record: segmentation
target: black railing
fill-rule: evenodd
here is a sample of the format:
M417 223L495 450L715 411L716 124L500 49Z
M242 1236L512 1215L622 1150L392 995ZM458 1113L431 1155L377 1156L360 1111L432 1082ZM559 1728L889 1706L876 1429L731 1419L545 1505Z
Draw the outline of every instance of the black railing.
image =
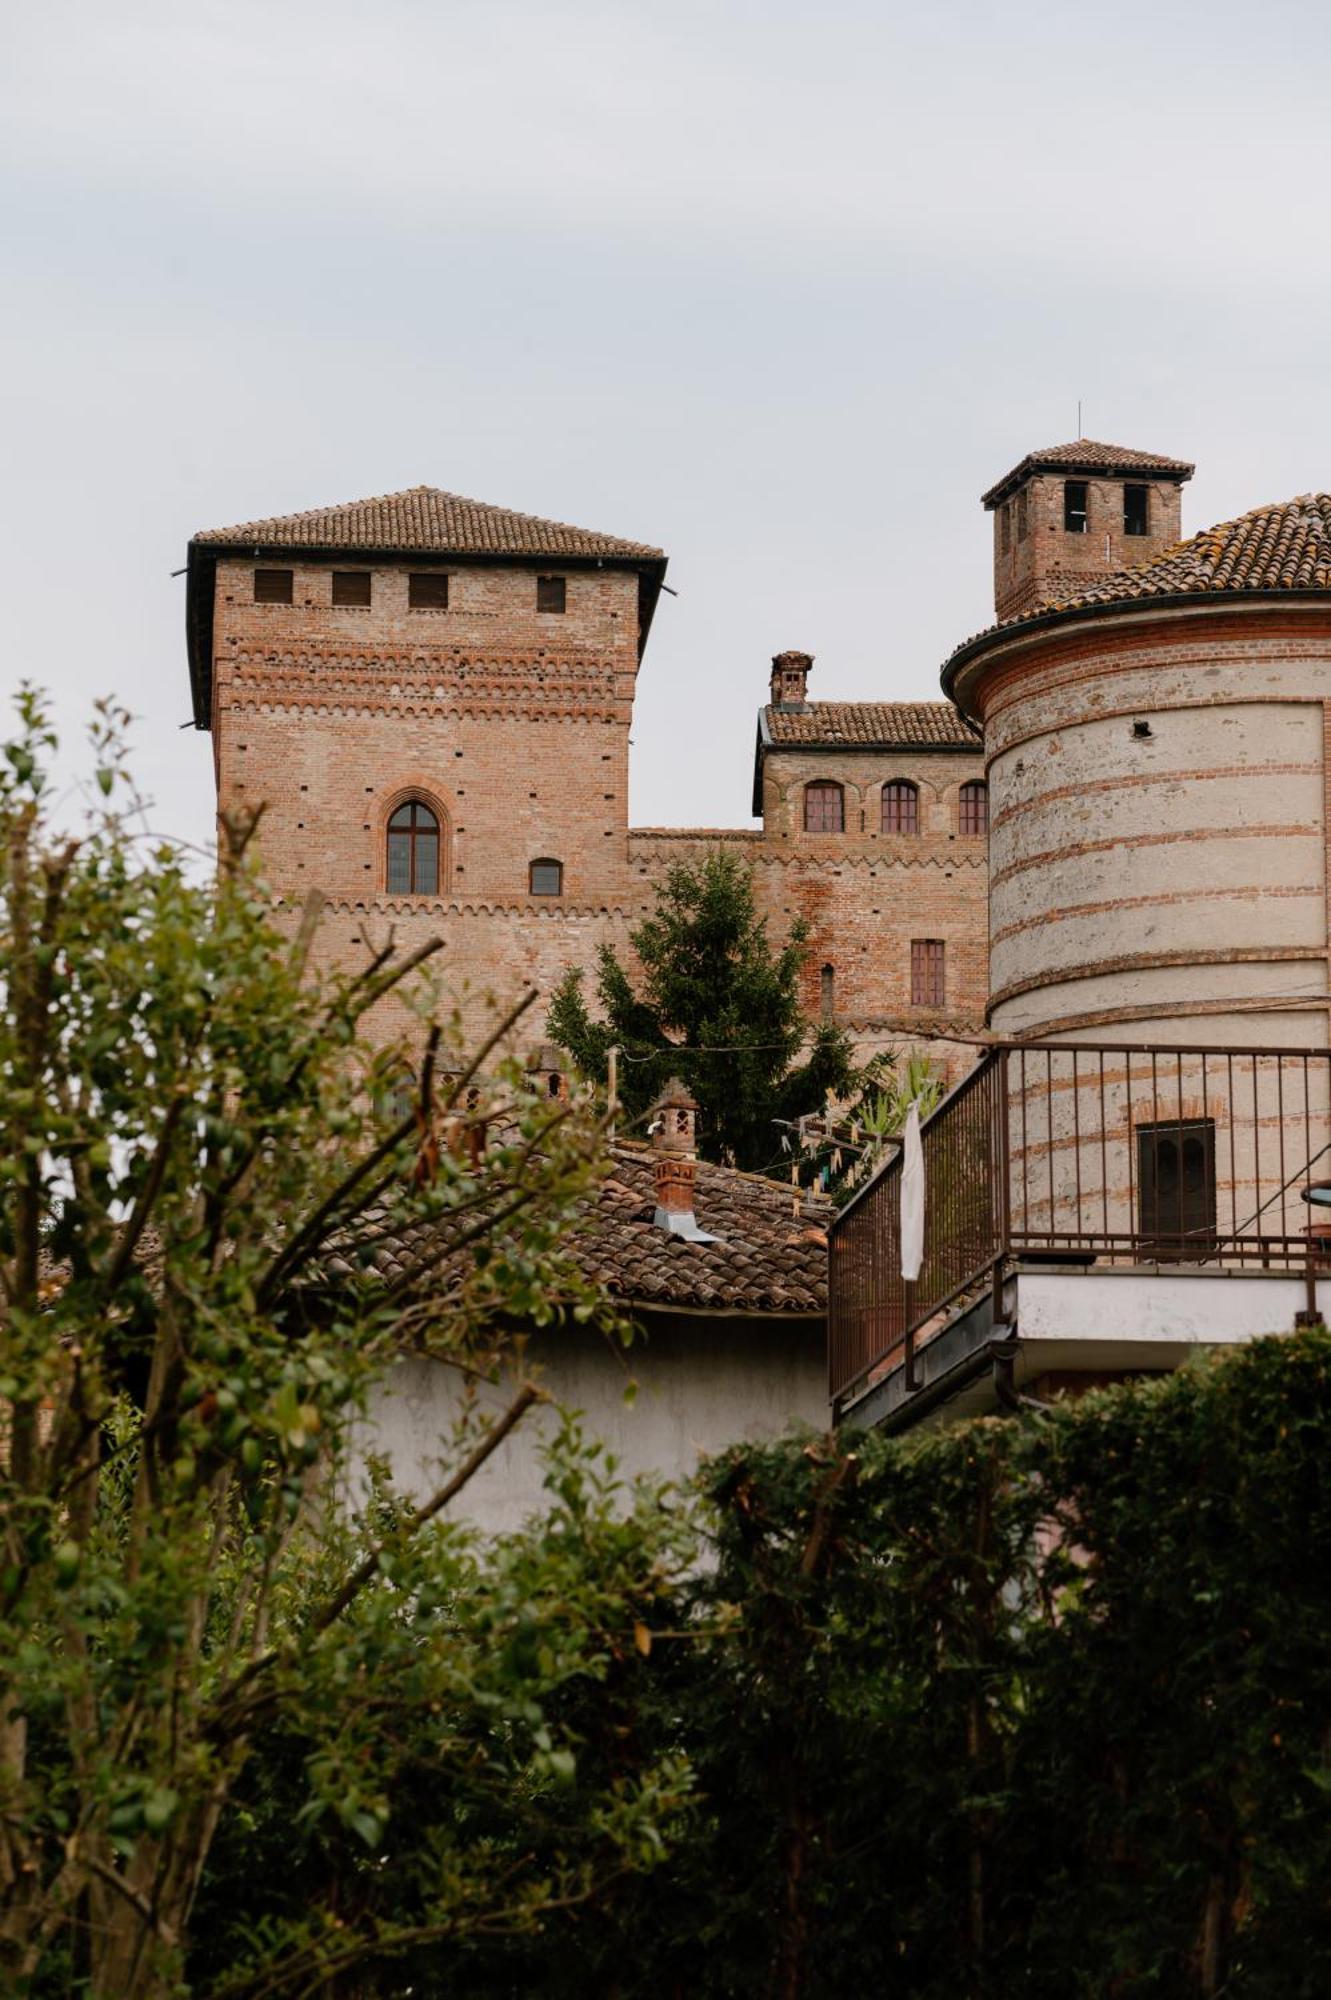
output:
M1029 1044L991 1051L921 1126L925 1179L925 1255L917 1282L907 1286L900 1273L900 1155L887 1164L838 1217L829 1236L829 1378L832 1397L841 1404L881 1373L902 1363L911 1387L915 1349L972 1293L981 1295L1011 1261L1314 1270L1331 1251L1331 1221L1321 1225L1301 1198L1308 1181L1331 1177L1331 1050L1115 1045Z

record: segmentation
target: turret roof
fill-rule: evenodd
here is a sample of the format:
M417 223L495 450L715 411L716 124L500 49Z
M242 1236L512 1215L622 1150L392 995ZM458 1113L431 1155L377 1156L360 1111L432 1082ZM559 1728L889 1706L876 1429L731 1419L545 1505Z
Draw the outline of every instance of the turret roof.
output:
M1165 478L1182 485L1196 470L1191 462L1104 442L1082 438L1074 441L1030 452L982 496L982 503L988 510L993 508L1033 474L1047 469L1067 473L1083 472L1090 476L1107 473L1126 475L1136 472L1148 477Z

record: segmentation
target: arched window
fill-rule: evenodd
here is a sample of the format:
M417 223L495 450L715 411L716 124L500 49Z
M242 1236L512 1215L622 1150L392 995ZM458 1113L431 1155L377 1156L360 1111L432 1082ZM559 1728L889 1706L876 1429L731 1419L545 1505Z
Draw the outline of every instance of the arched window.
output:
M817 781L806 785L804 795L804 826L806 831L817 832L841 833L844 827L843 787L834 781Z
M988 795L987 784L982 780L972 780L961 785L959 796L959 830L962 835L983 836L988 833Z
M439 893L440 865L440 832L438 819L428 807L418 800L409 800L398 807L388 820L386 883L386 893L434 896Z
M919 797L917 785L907 780L898 780L884 784L882 793L881 826L882 833L914 835L919 832Z
M529 893L533 896L560 896L562 892L562 862L557 859L547 857L533 860L529 868Z

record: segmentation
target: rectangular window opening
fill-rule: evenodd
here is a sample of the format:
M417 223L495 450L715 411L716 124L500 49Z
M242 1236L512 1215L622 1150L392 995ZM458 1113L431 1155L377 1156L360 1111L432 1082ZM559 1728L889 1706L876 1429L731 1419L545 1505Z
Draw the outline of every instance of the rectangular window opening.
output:
M332 596L331 601L334 606L367 607L371 604L372 576L370 571L333 571L332 576Z
M1126 536L1146 536L1149 532L1149 488L1142 484L1124 484L1124 532Z
M911 941L911 1004L918 1006L940 1007L945 1003L945 961L943 940L916 939Z
M1016 537L1019 542L1027 538L1028 531L1028 490L1023 487L1016 496Z
M293 604L293 571L289 569L255 569L254 574L254 603Z
M566 609L566 579L562 576L539 576L537 580L537 612L557 613L562 614Z
M429 571L409 574L409 608L447 609L449 602L449 576L447 572Z
M1141 1248L1155 1257L1184 1258L1208 1256L1214 1242L1216 1223L1215 1121L1208 1118L1161 1121L1136 1127L1138 1211L1137 1224Z
M1001 545L1003 553L1008 553L1011 545L1011 502L1004 502L1000 508L1001 522Z
M1088 482L1069 480L1064 483L1064 530L1069 533L1086 533L1088 529Z

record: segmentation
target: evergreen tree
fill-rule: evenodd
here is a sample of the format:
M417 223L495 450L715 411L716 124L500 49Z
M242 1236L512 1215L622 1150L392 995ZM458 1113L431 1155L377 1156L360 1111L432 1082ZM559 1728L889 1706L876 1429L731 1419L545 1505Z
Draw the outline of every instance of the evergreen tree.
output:
M642 972L636 984L609 945L598 951L596 994L603 1019L592 1018L583 989L583 969L570 970L551 999L549 1032L586 1074L605 1084L609 1048L620 1047L619 1097L630 1117L644 1113L672 1075L680 1075L700 1104L699 1147L703 1157L761 1172L781 1163L781 1120L791 1121L852 1087L855 1076L850 1038L827 1022L810 1032L800 1006L799 979L808 957L808 924L797 918L782 945L774 946L755 907L751 872L731 854L716 849L695 865L675 864L657 890L657 909L630 936Z

